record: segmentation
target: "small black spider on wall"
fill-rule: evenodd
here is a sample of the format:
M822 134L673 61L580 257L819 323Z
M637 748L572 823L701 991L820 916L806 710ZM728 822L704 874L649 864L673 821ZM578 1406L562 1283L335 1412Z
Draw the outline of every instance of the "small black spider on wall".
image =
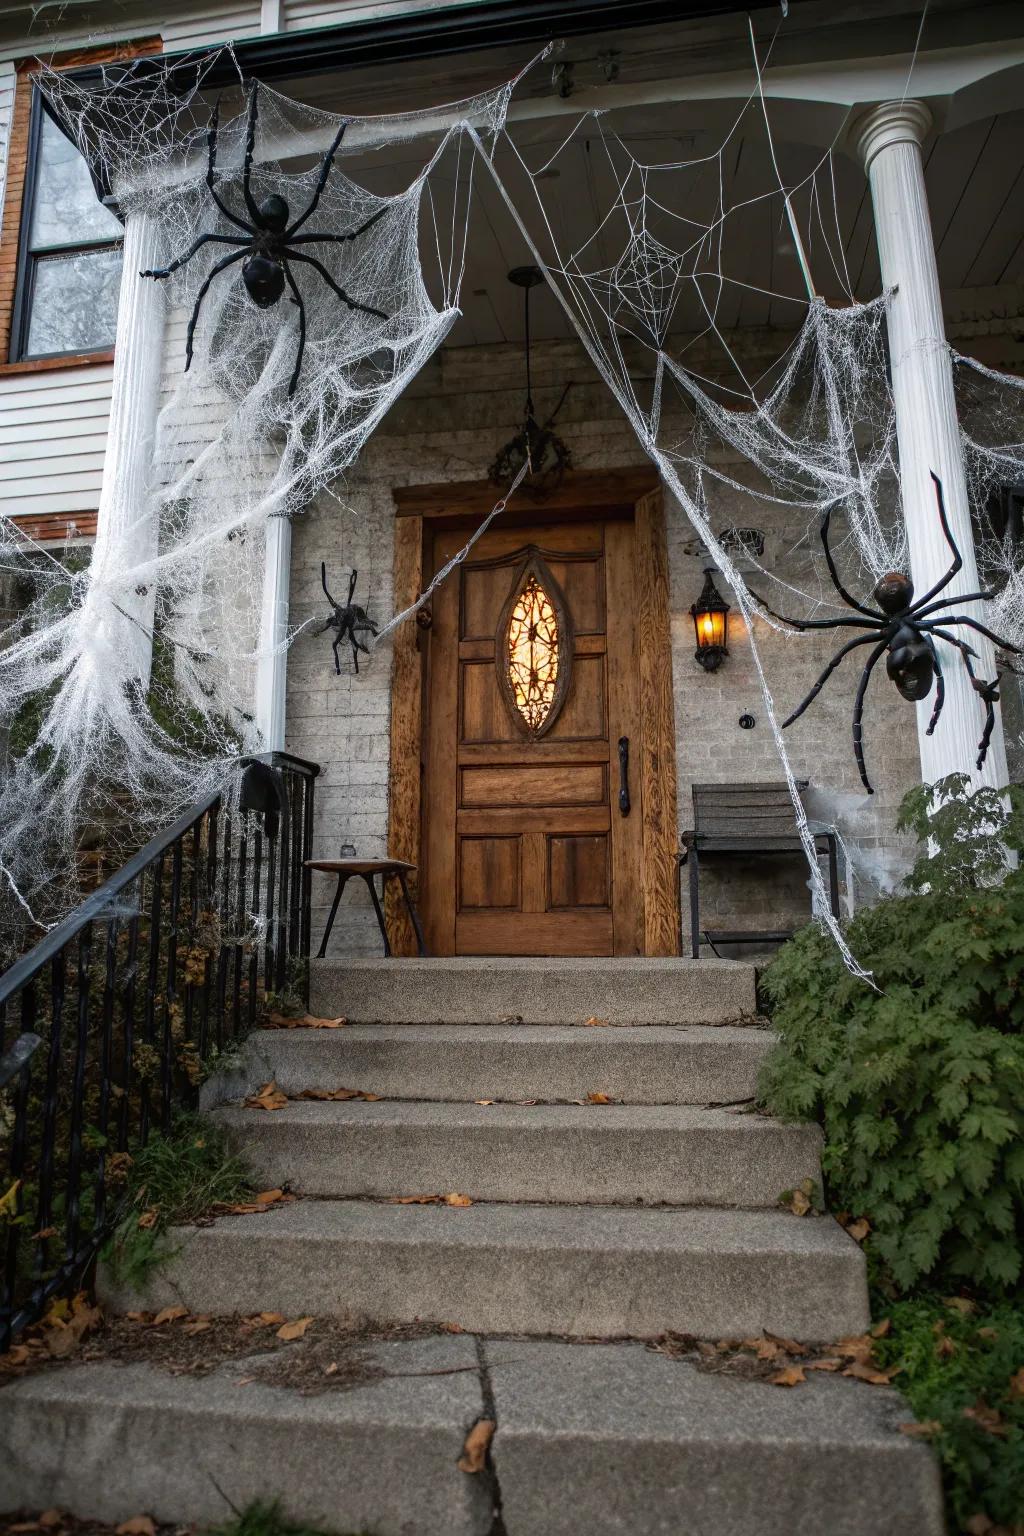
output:
M994 706L998 699L997 682L977 678L972 662L978 653L949 630L949 626L966 626L987 637L999 648L1019 654L1021 649L999 636L971 616L938 612L947 606L993 599L994 591L980 591L935 601L962 568L962 558L949 528L940 478L932 471L941 528L954 558L948 572L915 603L913 582L905 572L890 572L880 577L872 593L878 608L867 607L851 595L841 582L828 539L831 509L823 517L820 531L828 570L837 594L862 617L814 620L792 619L776 613L757 593L753 594L768 614L800 631L835 628L865 629L870 633L852 639L837 652L806 697L783 723L785 729L803 714L846 655L862 645L874 644L859 681L853 713L853 749L861 779L868 793L874 793L866 771L863 749L863 707L869 678L876 664L886 652L886 672L903 698L914 702L925 699L935 683L935 701L927 732L931 736L940 718L945 696L944 678L933 636L955 646L986 711L976 766L980 770L985 760L995 722Z
M351 570L347 602L343 605L339 604L330 593L326 585L326 564L321 562L321 576L323 589L334 611L315 634L319 635L333 628L338 632L332 645L337 675L341 674L339 646L346 637L350 641L355 673L359 673L358 653L370 654L369 648L358 640L357 633L379 634L378 628L369 617L363 607L352 602L358 576L358 570Z
M288 203L280 194L272 193L257 203L250 187L258 114L258 81L249 85L242 190L249 221L233 213L215 186L216 158L219 123L219 100L215 105L210 118L206 183L215 206L242 234L200 234L188 251L164 268L145 271L140 275L163 281L188 262L208 242L236 247L215 264L200 288L187 330L185 372L191 367L195 329L203 300L215 277L236 262L243 261L242 278L250 298L263 310L276 304L288 286L299 315L299 338L295 364L288 388L289 398L295 392L302 364L306 338L306 310L290 266L294 261L313 267L347 307L385 321L388 317L379 309L352 299L317 258L297 247L315 244L351 242L366 232L387 212L386 204L357 228L343 234L320 232L299 232L318 206L348 123L344 120L323 160L313 194L304 212L291 222Z

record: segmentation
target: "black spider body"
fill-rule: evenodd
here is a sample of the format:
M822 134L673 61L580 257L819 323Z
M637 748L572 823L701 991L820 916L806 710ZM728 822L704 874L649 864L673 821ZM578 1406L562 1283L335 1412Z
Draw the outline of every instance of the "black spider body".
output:
M332 628L338 633L332 645L337 675L341 673L339 651L339 646L347 637L351 647L355 673L359 674L358 653L369 654L369 648L360 642L356 635L363 633L378 634L378 628L369 617L363 607L352 602L358 575L355 569L351 571L347 604L341 605L333 598L326 585L326 567L323 561L321 567L322 586L333 609L332 613L316 633L321 634Z
M287 392L294 395L301 368L306 338L306 310L290 264L296 262L313 267L348 308L385 320L383 311L352 299L317 258L297 247L322 243L344 243L357 239L383 216L384 206L357 228L346 233L299 232L318 206L347 125L343 122L322 162L312 197L304 212L292 221L286 198L273 192L257 203L250 187L258 113L258 84L254 82L249 93L242 188L248 219L238 216L226 205L215 184L219 104L212 111L208 136L208 163L206 179L211 198L222 214L241 233L227 235L208 233L199 236L188 251L164 268L147 271L141 274L162 281L184 265L208 242L236 247L215 264L201 285L187 330L185 372L191 367L194 333L203 300L214 278L234 263L242 261L242 279L248 295L260 309L269 309L278 302L288 287L299 312L299 338L296 361Z
M1019 654L1021 649L970 616L938 612L949 604L937 599L962 567L962 559L949 528L940 479L932 472L941 527L954 559L947 573L920 600L914 601L914 584L905 572L888 572L879 579L872 593L877 609L865 606L850 594L840 580L828 540L831 511L822 519L821 536L829 573L839 596L860 617L818 620L795 620L778 614L758 597L766 612L801 631L832 628L852 628L870 631L847 642L830 662L803 701L783 723L785 729L804 713L845 656L860 646L873 645L861 676L854 705L853 746L860 777L868 793L873 793L864 762L862 713L868 682L875 665L885 654L887 674L903 698L916 703L927 698L935 684L935 702L926 734L932 734L942 713L945 689L935 638L943 639L959 651L974 688L985 707L985 721L978 747L977 769L984 764L995 721L994 705L998 700L997 682L976 678L972 662L978 653L949 630L964 625L984 635L1000 648ZM996 593L981 591L955 597L952 601L961 605L991 599Z

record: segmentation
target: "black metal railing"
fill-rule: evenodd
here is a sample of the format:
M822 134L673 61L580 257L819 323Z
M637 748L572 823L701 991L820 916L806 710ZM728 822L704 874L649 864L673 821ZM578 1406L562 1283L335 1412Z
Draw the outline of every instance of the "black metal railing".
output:
M116 1222L127 1163L155 1127L168 1128L174 1108L194 1106L203 1075L221 1052L255 1025L266 994L290 990L308 999L310 893L315 765L279 752L248 760L234 794L211 794L148 844L0 978L0 1351L57 1296L76 1289Z

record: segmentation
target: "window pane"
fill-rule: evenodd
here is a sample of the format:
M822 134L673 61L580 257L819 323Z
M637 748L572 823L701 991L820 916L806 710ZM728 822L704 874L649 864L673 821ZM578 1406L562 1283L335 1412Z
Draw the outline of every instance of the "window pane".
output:
M104 350L114 345L122 254L120 248L36 259L26 356L38 356L53 353Z
M118 219L97 198L86 163L79 152L47 115L43 113L38 155L30 239L32 249L118 239L124 234Z

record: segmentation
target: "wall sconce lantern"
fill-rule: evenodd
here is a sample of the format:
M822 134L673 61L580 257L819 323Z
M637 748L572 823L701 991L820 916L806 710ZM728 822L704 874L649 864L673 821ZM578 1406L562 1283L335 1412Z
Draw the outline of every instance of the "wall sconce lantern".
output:
M728 634L727 619L730 606L721 596L712 580L717 569L713 564L704 567L705 581L697 602L692 605L690 611L693 618L696 640L695 660L708 672L716 671L728 654L727 641Z

